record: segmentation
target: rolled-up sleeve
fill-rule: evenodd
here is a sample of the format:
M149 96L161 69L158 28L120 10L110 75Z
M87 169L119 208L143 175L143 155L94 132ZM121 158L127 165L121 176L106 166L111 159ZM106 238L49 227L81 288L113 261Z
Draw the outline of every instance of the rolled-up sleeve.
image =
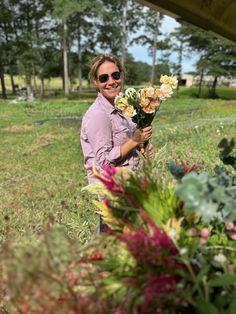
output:
M93 151L97 165L101 166L106 164L107 165L115 165L117 160L120 156L120 146L113 147L112 129L111 122L109 119L109 117L99 110L95 110L87 119L85 128L87 137Z

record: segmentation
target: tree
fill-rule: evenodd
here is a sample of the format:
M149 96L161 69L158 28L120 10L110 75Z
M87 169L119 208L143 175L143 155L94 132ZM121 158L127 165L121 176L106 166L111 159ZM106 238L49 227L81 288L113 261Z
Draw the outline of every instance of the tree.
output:
M76 13L81 12L79 13L85 12L91 8L93 4L93 1L89 0L80 0L79 2L76 0L66 0L68 1L60 0L53 0L54 12L55 17L58 19L59 23L62 27L62 33L61 31L62 41L63 53L64 75L64 90L66 95L70 94L69 93L69 82L68 61L68 57L69 45L68 41L69 37L68 30L68 24L69 18L73 16Z
M13 15L11 10L10 9L8 1L4 0L1 0L0 3L0 77L2 93L2 98L7 98L7 94L6 89L4 75L7 69L10 69L10 73L12 74L12 65L14 62L14 56L15 50L14 46L12 21L13 19ZM13 75L11 75L12 88L13 92L15 92L15 88L14 84Z
M173 65L174 72L177 76L178 81L177 90L177 95L178 95L180 83L181 83L182 73L182 63L183 57L187 56L186 52L189 50L188 43L189 37L189 33L187 28L185 24L180 24L179 26L175 28L173 32L170 33L170 37L172 38L172 48L177 54L177 63Z
M200 72L200 85L203 78L203 73L207 75L211 75L214 77L211 88L209 92L209 96L213 98L217 97L216 92L216 88L219 76L232 77L236 77L236 44L229 41L230 40L223 39L212 34L199 29L193 26L189 26L185 28L185 32L188 37L188 44L192 51L197 51L199 55L199 59L197 63L197 68ZM200 95L201 88L199 88L199 97Z
M74 77L78 76L79 86L79 91L82 92L82 74L85 67L85 60L86 55L91 55L95 54L96 46L97 25L96 20L99 18L97 13L100 9L100 2L96 2L90 9L83 13L79 12L70 17L68 25L70 30L70 41L72 47L76 47L77 53L77 58L74 58L74 72L71 66L70 74Z
M125 59L127 52L127 47L130 41L129 37L139 29L142 18L142 6L138 4L133 0L121 0L117 1L109 0L102 0L103 4L103 9L101 12L101 18L98 24L99 32L98 31L97 42L99 43L98 48L109 52L116 55L121 56L122 63L125 64Z
M154 85L157 74L156 70L157 70L156 66L157 60L157 51L163 51L169 49L169 40L167 39L162 40L158 40L158 36L160 38L161 34L160 30L161 24L163 17L160 13L153 10L154 9L147 8L146 9L143 13L142 22L143 20L143 31L144 33L138 36L133 38L132 43L138 43L142 45L147 45L149 50L149 54L151 55L152 59L152 64L149 82L150 82L150 85Z

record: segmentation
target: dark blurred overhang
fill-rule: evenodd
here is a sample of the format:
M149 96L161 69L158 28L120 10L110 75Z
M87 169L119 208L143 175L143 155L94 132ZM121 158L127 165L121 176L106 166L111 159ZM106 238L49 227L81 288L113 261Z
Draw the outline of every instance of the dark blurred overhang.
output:
M138 2L142 3L176 19L177 21L181 20L197 26L207 31L211 31L224 37L236 42L236 0L138 0Z

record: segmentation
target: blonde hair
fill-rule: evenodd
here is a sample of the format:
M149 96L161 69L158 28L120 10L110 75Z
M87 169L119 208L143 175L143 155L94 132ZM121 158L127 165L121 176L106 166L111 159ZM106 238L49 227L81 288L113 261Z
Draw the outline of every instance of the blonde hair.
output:
M90 66L89 78L92 83L93 83L93 81L97 79L97 72L100 65L107 61L113 63L118 67L119 71L124 73L124 70L122 66L121 62L118 57L115 56L110 54L99 54L91 61Z

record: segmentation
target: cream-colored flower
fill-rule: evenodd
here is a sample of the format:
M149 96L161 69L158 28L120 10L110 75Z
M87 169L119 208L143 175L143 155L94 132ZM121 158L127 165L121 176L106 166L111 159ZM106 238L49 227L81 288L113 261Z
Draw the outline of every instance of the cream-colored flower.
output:
M146 97L146 93L144 88L140 90L140 99L141 99Z
M137 91L133 88L128 88L125 92L125 96L131 98L137 98Z
M124 93L120 93L120 94L116 96L114 103L114 107L119 110L122 111L128 106L128 102L127 98L122 94Z
M150 98L155 98L155 89L154 88L150 86L151 87L148 87L144 88L145 96L145 97Z
M167 222L163 227L163 228L168 235L173 239L171 240L178 240L180 236L181 226L182 222L184 218L182 217L178 219L174 218L169 218Z
M176 89L177 88L178 80L175 78L171 76L163 75L161 75L160 81L161 83L170 85L172 89Z
M215 261L220 264L224 264L227 260L226 256L224 254L220 253L219 254L214 256L214 261Z
M144 97L141 97L140 100L140 105L143 109L149 106L150 100Z
M171 86L169 84L165 84L163 83L159 89L158 92L158 98L162 99L160 100L165 100L170 97L171 97L171 96L173 93Z
M147 113L153 113L155 112L157 107L158 107L160 103L156 100L151 100L148 105L149 106L143 107L143 111Z
M133 106L129 106L131 105L127 106L126 106L122 112L124 116L132 118L130 117L132 117L136 115L136 111Z

